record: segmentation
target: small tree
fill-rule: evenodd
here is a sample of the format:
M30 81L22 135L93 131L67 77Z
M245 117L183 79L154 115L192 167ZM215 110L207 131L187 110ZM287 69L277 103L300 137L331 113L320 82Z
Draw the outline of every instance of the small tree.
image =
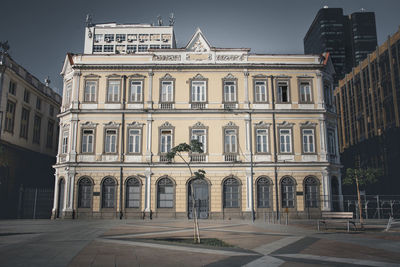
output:
M168 152L166 156L168 160L172 160L175 156L179 156L187 166L190 172L191 176L195 179L204 179L206 171L200 169L194 172L193 173L190 165L191 161L185 159L182 153L202 153L204 152L202 148L202 143L197 140L192 140L190 145L186 143L182 143L174 147ZM191 189L192 209L194 213L194 243L200 243L200 235L198 221L197 211L195 207L195 201L194 196L193 183L190 183Z
M363 222L361 204L360 190L360 186L364 186L368 184L372 184L377 182L379 177L381 177L383 173L382 169L370 168L362 169L364 168L348 168L346 171L346 175L343 181L343 185L344 184L350 185L355 183L356 184L356 188L358 201L358 207L361 226L362 228L363 226Z

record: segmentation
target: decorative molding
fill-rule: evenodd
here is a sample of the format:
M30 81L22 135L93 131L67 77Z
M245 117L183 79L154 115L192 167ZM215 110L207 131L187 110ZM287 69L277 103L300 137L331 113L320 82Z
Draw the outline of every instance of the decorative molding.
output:
M162 61L181 61L181 55L153 55L153 60Z
M135 73L137 74L133 74L129 76L127 77L129 78L138 78L142 79L146 78L146 76L141 74Z
M85 78L99 78L102 76L94 74L91 74L93 73L82 76Z
M294 125L294 123L290 123L286 121L284 121L281 123L276 124L280 127L293 127Z
M216 60L221 61L242 61L244 60L244 56L246 55L243 54L241 55L218 55L216 56Z
M69 129L70 125L69 123L63 123L62 125L61 123L61 128L67 130L65 129Z
M237 125L233 122L231 121L225 126L230 127L236 127Z
M230 73L223 78L225 80L236 80L237 78Z
M118 74L111 74L106 76L108 78L121 78L122 76Z
M193 127L194 128L202 128L206 127L203 123L199 122L198 122L194 124Z
M106 127L113 128L118 128L120 125L120 123L118 123L110 121L110 122L102 124Z
M269 77L266 75L261 74L258 74L251 76L256 79L266 79Z
M200 38L193 44L192 49L195 52L206 52L207 50L207 49L203 43L200 39Z
M144 123L140 123L135 121L132 122L127 124L128 127L138 128L142 128L144 125Z
M99 124L97 123L96 123L89 121L87 121L84 123L79 124L82 126L80 127L94 128Z
M174 127L167 121L160 126L162 128L169 128Z
M301 123L299 124L303 127L315 127L317 124L318 123L307 121L305 123Z
M197 75L192 78L192 80L205 80L206 78L199 73Z
M160 79L163 80L168 80L175 79L168 73L167 73Z
M262 127L269 128L271 125L271 123L267 123L263 121L260 121L260 122L253 124L257 127Z

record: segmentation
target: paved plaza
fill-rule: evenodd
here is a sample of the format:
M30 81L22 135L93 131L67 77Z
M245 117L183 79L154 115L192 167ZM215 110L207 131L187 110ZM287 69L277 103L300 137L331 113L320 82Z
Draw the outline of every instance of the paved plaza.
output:
M229 247L215 247L168 242L164 239L177 238L193 238L193 222L186 220L154 220L20 220L0 221L0 266L317 266L321 265L332 266L400 266L400 232L397 228L389 232L383 232L383 227L375 227L366 231L354 231L347 233L344 225L336 225L335 229L316 231L315 222L296 222L289 225L268 224L261 220L254 223L241 220L224 221L200 220L201 238L217 238L230 245Z

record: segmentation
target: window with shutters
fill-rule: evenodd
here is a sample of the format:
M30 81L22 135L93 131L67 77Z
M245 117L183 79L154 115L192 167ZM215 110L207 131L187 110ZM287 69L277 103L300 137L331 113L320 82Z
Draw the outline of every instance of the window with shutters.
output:
M102 208L115 208L116 185L114 178L108 177L104 179L102 185Z
M108 80L107 93L107 102L110 103L116 103L120 102L120 89L121 81L119 80Z
M135 177L134 177L127 179L126 186L126 208L140 208L140 199L141 187L141 183L139 179Z
M315 153L315 140L314 129L302 129L302 141L303 153L306 154Z
M313 102L312 95L312 91L311 82L307 81L300 81L299 84L300 99L299 100L300 103L311 103Z
M269 153L269 144L268 146L269 140L268 133L268 129L257 128L255 129L256 133L256 153L259 154L265 154Z
M117 130L115 129L106 129L105 132L105 150L104 148L105 153L108 153L113 154L117 153Z
M267 98L267 81L263 80L255 80L254 83L254 101L257 103L265 103L268 101Z
M96 102L97 86L98 82L94 80L87 80L85 81L84 98L84 102Z
M223 207L226 208L239 208L240 206L240 184L236 178L231 177L231 178L226 179L223 183Z
M260 208L270 208L271 185L270 179L267 177L260 177L257 181L257 207Z
M281 191L282 207L285 208L294 208L295 198L295 184L294 180L290 177L284 177L281 181Z
M173 208L174 206L174 185L171 179L164 177L159 180L157 184L157 208Z
M135 103L144 101L143 100L143 81L139 80L132 80L130 81L129 96L129 102Z
M279 143L280 153L292 153L292 130L290 129L279 129Z
M306 177L304 181L305 204L306 209L307 208L317 208L319 203L319 184L318 180L314 177Z
M92 185L93 187L91 180L88 178L87 177L80 179L80 180L78 184L79 187L78 192L78 208L91 208L92 200L92 194L93 196L92 189Z
M141 134L142 130L140 129L128 129L128 153L133 154L140 154L141 152L141 139L142 141Z
M287 81L278 81L277 84L277 103L290 103L290 91L289 82Z
M95 133L94 129L83 129L82 132L82 141L81 152L84 153L93 153L94 151L94 143L95 137L94 133Z

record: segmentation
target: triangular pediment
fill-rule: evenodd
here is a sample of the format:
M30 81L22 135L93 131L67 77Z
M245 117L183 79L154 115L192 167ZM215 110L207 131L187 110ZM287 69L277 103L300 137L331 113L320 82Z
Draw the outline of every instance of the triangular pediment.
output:
M211 46L200 29L198 28L193 36L186 46L185 50L187 51L196 52L206 52L210 51L211 47Z

